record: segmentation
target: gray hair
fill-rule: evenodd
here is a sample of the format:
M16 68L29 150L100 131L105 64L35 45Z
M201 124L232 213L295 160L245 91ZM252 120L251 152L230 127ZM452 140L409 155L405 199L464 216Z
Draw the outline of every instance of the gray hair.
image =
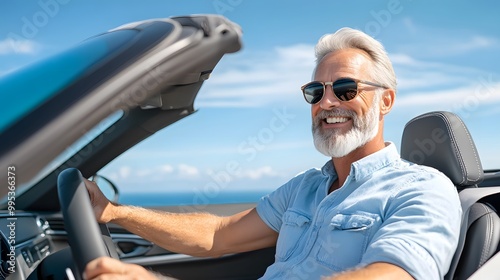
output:
M332 34L327 34L321 37L315 47L316 63L316 69L320 62L328 53L344 49L358 49L367 53L373 62L374 68L372 78L376 82L389 87L396 91L396 76L390 60L387 53L381 43L368 35L361 31L345 27Z

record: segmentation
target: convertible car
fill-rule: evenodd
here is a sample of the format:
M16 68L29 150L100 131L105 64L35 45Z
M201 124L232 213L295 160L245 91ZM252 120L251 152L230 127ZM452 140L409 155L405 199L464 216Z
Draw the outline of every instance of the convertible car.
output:
M0 114L0 238L0 279L81 279L81 270L91 259L105 255L140 265L178 279L258 279L274 260L275 247L214 258L199 258L170 252L113 224L96 224L87 194L82 182L83 178L91 178L104 182L99 184L112 200L117 198L118 191L111 181L96 174L107 164L132 147L169 125L195 112L194 101L200 88L222 57L241 48L241 31L239 26L218 15L196 15L143 21L128 24L93 37L66 51L0 78L0 101L5 105ZM475 148L466 128L457 116L448 112L430 112L409 122L403 133L402 155L408 159L439 168L455 182L463 200L464 220L461 245L454 258L448 279L466 279L474 273L471 279L496 279L500 257L497 253L500 237L500 220L495 209L500 209L499 171L484 171L475 153ZM227 209L217 207L218 214L231 214L238 210L232 205ZM440 136L436 139L436 128L445 133L447 137ZM93 138L84 137L84 132L92 132ZM173 212L180 208L159 207ZM425 147L415 138L427 140Z

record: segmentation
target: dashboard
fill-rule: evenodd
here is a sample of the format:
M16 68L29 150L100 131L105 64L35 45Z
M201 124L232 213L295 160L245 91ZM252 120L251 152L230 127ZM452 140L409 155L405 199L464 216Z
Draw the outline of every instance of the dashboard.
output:
M67 279L66 268L76 271L75 263L69 246L67 233L61 213L31 213L19 211L14 212L6 210L0 210L0 280L10 280ZM115 248L108 254L115 258L135 263L139 260L143 261L142 265L151 265L151 260L164 262L164 259L175 261L179 257L141 238L111 224L114 232L112 240L107 228L100 228L107 248Z
M38 216L31 214L16 213L13 217L6 211L0 211L0 236L1 240L0 255L0 279L10 279L8 280L26 279L35 269L41 261L52 253L64 247L61 242L54 242L49 224L46 220Z

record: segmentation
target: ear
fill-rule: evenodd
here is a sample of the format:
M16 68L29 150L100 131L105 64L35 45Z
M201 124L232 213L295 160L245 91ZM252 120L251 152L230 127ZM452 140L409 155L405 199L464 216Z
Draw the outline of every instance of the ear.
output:
M380 101L380 113L383 115L385 115L389 113L392 108L393 105L395 100L395 91L392 89L387 89L382 93L382 97Z

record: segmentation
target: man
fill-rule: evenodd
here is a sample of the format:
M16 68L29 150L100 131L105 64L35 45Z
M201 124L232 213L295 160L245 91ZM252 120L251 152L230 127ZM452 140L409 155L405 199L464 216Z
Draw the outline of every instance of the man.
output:
M113 222L171 251L198 256L216 256L258 249L276 245L275 263L268 268L263 279L363 279L441 279L446 274L458 241L461 211L458 195L452 183L438 171L401 160L394 144L383 140L384 117L390 112L395 100L396 79L390 60L381 44L362 32L344 27L335 33L322 37L316 47L317 66L314 72L314 81L303 86L302 91L307 102L311 104L314 141L317 150L332 158L320 169L311 169L299 175L260 201L257 207L228 217L219 217L204 213L176 214L148 210L129 206L115 205L106 200L95 185L87 183L98 221ZM144 269L107 258L102 258L89 263L86 272L88 278L116 273L145 274L139 278L154 277Z

